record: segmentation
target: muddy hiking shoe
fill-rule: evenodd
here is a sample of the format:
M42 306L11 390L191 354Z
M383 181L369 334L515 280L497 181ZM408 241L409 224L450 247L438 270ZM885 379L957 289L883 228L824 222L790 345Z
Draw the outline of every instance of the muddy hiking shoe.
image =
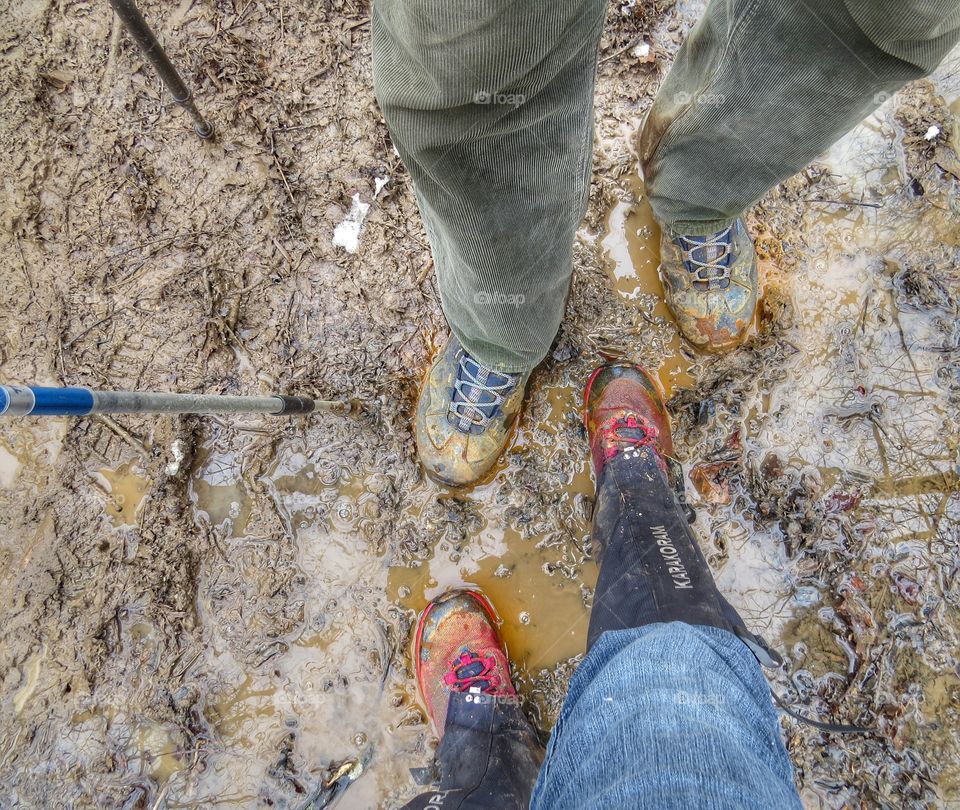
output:
M413 651L416 675L419 690L437 734L443 736L449 699L451 692L475 692L498 697L516 697L516 691L510 678L507 654L497 628L499 621L491 604L481 593L469 590L452 590L431 601L421 614L417 627Z
M690 236L677 233L666 227L662 229L660 274L664 285L666 300L684 337L698 348L717 351L729 349L741 342L753 320L758 298L758 277L755 249L742 220L738 218L731 226L708 236Z
M668 459L674 453L668 415L656 384L640 366L628 364L612 364L598 367L589 378L584 394L584 423L587 430L594 472L598 481L607 461L619 454L631 457L652 456L664 472L668 471Z
M632 364L619 363L600 366L590 376L584 392L584 423L587 430L592 462L596 480L600 480L603 469L607 462L619 454L635 459L652 457L663 472L673 489L679 505L688 522L693 522L696 516L686 499L682 467L674 458L669 419L658 385L642 367Z
M456 338L452 336L430 369L419 396L415 428L418 455L427 473L438 482L457 487L475 483L490 471L506 446L511 429L520 411L529 374L511 374L496 372L486 368L469 355Z

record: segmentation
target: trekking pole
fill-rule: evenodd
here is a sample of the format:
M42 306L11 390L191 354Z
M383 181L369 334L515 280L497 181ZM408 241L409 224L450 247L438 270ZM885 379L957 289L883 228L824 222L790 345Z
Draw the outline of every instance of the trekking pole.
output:
M97 391L82 387L49 387L6 385L0 387L0 416L81 416L98 413L226 414L259 413L281 416L324 411L344 415L350 412L351 404L345 401L316 400L304 397L280 395L244 396L115 391Z
M110 0L110 4L128 31L151 62L176 103L188 111L193 118L197 135L203 139L209 139L213 134L213 127L200 113L194 103L191 92L184 83L143 16L132 0Z

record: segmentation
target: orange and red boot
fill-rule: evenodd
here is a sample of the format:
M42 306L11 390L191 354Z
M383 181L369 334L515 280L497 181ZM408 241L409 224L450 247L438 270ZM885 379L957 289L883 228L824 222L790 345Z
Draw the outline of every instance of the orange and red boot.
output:
M605 464L618 453L638 458L651 453L664 473L668 473L667 458L672 456L673 448L668 415L656 384L639 365L619 363L601 366L594 371L588 381L584 395L584 421L587 432L594 472L598 482Z
M443 737L450 695L455 692L464 693L476 692L496 697L516 697L516 691L511 681L506 650L497 628L499 621L491 604L482 594L471 590L452 590L431 601L421 614L416 631L414 645L415 670L420 693L438 736Z

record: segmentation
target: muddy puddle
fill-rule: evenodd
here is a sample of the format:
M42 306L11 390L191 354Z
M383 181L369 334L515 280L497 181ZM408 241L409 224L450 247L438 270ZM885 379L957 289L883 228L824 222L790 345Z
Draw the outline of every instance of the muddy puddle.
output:
M226 794L241 805L255 800L272 781L270 771L288 734L296 735L297 759L310 763L367 762L363 777L352 786L343 806L377 806L385 797L411 794L409 768L426 766L434 743L419 705L407 665L409 626L428 600L454 585L480 588L493 600L503 621L502 633L523 677L531 678L580 654L585 643L590 591L597 577L594 566L583 566L586 520L570 526L567 538L538 529L535 521L510 527L509 504L500 500L494 483L455 495L424 479L404 494L400 523L458 525L427 540L423 560L394 566L386 554L359 541L367 525L382 518L382 471L346 467L323 451L295 441L283 447L261 480L297 545L296 565L303 578L303 630L288 637L268 666L244 667L216 645L202 665L220 685L207 699L212 730L219 744L189 795L191 802ZM252 496L244 490L235 458L210 449L191 480L191 496L198 521L220 527L224 543L251 541L245 534ZM565 420L577 407L573 388L543 390L550 412L534 429L520 427L512 453L551 458L556 420ZM555 500L565 508L583 510L592 485L586 464L579 465ZM510 475L509 462L499 475ZM304 781L318 778L314 771Z

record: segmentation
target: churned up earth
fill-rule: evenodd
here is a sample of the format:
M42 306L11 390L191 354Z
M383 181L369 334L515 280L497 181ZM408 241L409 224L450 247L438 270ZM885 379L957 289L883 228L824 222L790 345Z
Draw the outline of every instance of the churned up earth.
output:
M616 0L610 8L599 64L594 175L566 319L550 355L536 375L515 441L491 483L454 493L425 480L416 462L410 418L420 377L445 334L425 232L370 87L370 6L356 0L303 4L241 0L141 4L218 131L214 142L200 142L105 3L74 0L4 0L0 14L0 320L0 376L4 381L209 393L278 392L354 400L353 414L289 418L137 417L5 420L0 425L0 801L3 807L394 807L418 791L409 769L429 767L435 742L417 698L408 657L409 628L426 600L455 584L479 585L498 606L526 708L546 737L584 646L596 571L588 541L592 486L578 407L586 375L604 357L629 357L657 371L666 390L699 538L722 589L786 659L771 686L794 709L819 720L863 726L868 733L837 737L784 716L783 727L803 800L809 807L923 807L960 802L960 465L960 270L959 51L930 78L905 88L807 170L771 192L748 216L763 264L765 299L754 333L744 347L726 356L695 356L681 342L660 297L656 232L637 172L632 139L700 3Z

